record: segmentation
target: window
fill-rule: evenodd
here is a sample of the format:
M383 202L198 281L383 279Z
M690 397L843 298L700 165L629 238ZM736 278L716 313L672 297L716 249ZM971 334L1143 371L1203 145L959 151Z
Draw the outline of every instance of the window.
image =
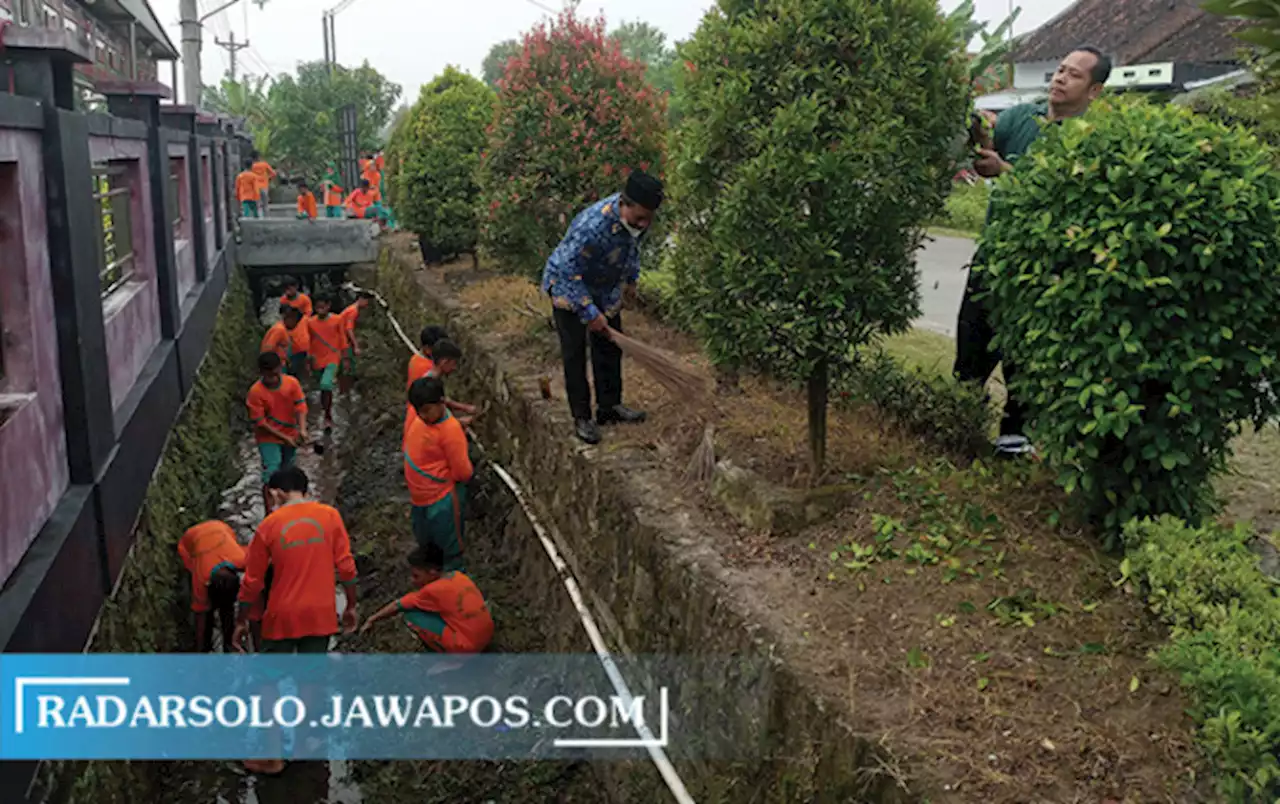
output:
M1052 82L1054 74L1053 72L1046 72L1044 75L1044 83L1048 84Z
M132 228L131 212L132 192L129 184L127 168L123 163L96 163L92 173L94 193L93 198L98 203L100 212L100 252L99 268L101 297L105 298L129 282L135 271L135 257L132 245Z
M168 216L172 226L175 239L183 240L182 227L184 219L183 213L184 201L182 194L185 183L182 179L182 173L185 169L185 160L181 158L172 158L168 161L170 165L168 202L169 212Z

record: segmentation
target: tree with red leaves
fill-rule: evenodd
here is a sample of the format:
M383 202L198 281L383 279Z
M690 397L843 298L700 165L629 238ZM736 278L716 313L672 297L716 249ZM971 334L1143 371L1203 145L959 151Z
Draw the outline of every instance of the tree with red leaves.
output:
M615 40L605 34L605 19L581 20L569 9L549 25L540 25L525 35L520 52L507 63L503 78L499 81L497 106L480 172L483 199L482 247L508 270L536 276L579 209L619 189L632 169L660 173L665 135L665 99L645 83L646 65L624 58Z

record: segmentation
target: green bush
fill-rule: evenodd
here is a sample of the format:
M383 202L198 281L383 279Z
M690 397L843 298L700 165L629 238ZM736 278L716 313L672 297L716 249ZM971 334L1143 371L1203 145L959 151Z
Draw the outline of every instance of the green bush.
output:
M989 197L989 188L984 180L972 185L963 182L955 183L945 202L943 214L934 219L933 224L977 235L981 232L985 219Z
M445 255L475 250L478 235L480 192L476 176L485 142L484 128L491 121L495 95L483 82L449 66L444 73L423 87L414 107L393 133L388 150L388 162L393 166L389 181L389 199L401 226L418 234L421 240Z
M1275 585L1260 572L1257 558L1248 547L1252 533L1245 526L1194 529L1172 517L1129 522L1124 535L1132 550L1122 569L1147 587L1151 608L1172 627L1171 642L1159 654L1160 663L1177 672L1195 704L1192 713L1199 725L1199 740L1214 766L1221 794L1229 801L1274 800L1280 793L1280 641L1280 604Z
M845 396L874 405L894 422L909 432L958 457L973 458L989 449L988 434L991 429L993 414L982 389L915 368L907 369L881 350L867 350L853 364L837 386Z
M672 206L678 218L676 257L677 295L716 364L730 369L750 366L808 383L811 462L821 472L825 440L825 416L830 378L848 367L852 349L882 334L905 331L918 313L919 296L914 259L923 237L922 225L938 213L950 182L953 135L964 126L969 91L961 42L930 0L897 0L876 4L855 0L782 0L764 5L743 0L722 0L681 50L688 64L677 81L684 117L673 138Z
M499 87L495 120L490 127L480 178L485 208L481 235L485 250L509 269L539 277L546 259L564 234L569 223L582 208L621 189L627 175L633 168L661 173L665 100L644 82L645 66L622 57L616 40L605 36L603 19L583 22L571 10L563 12L550 26L540 25L525 36L520 52L507 62Z
M1276 415L1275 367L1280 348L1280 240L1277 235L1280 177L1273 172L1268 151L1254 138L1172 106L1097 103L1090 114L1049 127L1012 173L999 179L981 246L987 262L975 268L988 288L998 345L1019 370L1010 388L1031 408L1033 436L1061 471L1060 482L1070 492L1080 489L1091 511L1112 535L1134 515L1171 513L1194 523L1210 506L1209 478L1224 467L1230 441L1243 419L1261 423Z

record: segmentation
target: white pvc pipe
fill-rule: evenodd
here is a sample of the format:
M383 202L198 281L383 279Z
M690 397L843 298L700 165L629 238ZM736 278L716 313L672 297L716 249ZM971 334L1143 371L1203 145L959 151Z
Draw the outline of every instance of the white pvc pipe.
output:
M532 509L522 490L511 475L500 465L490 460L489 465L512 493L534 530L570 597L585 631L600 662L623 706L630 712L634 698L625 680L622 676L584 599L572 571ZM674 798L680 804L696 804L679 775L646 723L640 722L636 725L640 738L647 743L646 750ZM421 354L405 333L382 296L373 291L368 291L382 306L398 335L410 350L416 354ZM468 430L468 434L475 442L474 434ZM348 286L354 290L362 290L352 285Z

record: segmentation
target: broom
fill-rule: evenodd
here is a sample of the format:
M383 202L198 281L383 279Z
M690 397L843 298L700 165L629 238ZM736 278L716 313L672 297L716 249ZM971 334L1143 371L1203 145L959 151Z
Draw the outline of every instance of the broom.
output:
M607 333L611 340L638 363L661 385L673 396L683 401L694 402L705 398L707 390L702 377L682 365L676 357L660 349L643 343L627 336L609 327Z
M714 428L712 424L707 424L700 443L687 466L684 477L687 482L693 484L704 484L710 482L713 477L716 463L714 447Z

